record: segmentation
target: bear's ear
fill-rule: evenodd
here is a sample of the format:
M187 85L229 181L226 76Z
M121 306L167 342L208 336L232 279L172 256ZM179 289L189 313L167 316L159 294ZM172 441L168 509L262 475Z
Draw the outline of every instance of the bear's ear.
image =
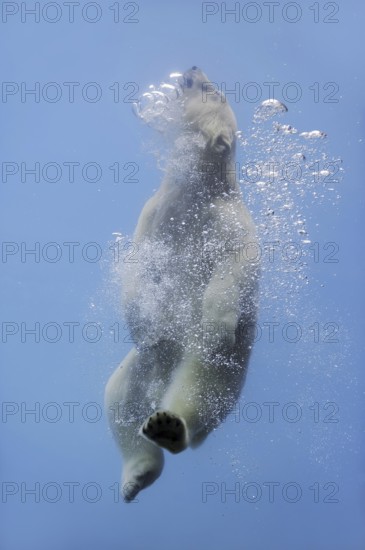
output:
M229 134L230 133L222 132L212 138L209 145L214 152L221 155L225 155L231 152L234 140L234 136Z

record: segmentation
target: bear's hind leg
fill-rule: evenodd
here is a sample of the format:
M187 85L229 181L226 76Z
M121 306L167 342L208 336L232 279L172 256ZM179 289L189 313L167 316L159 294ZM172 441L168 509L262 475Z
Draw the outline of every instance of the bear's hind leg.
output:
M197 355L187 354L175 374L161 404L161 409L179 419L185 428L184 433L185 440L181 450L188 446L194 448L201 444L210 432L219 425L231 409L238 397L244 375L244 368L236 364L229 364L229 358L217 358L209 364ZM165 445L165 447L172 452L180 452L173 450ZM158 440L154 441L163 446Z
M122 474L121 487L121 494L126 502L131 502L141 490L152 484L160 475L162 471L164 463L163 451L152 443L138 436L139 440L135 448L135 454L124 461Z
M107 384L105 392L105 407L108 414L109 424L115 440L122 452L123 460L123 467L121 492L126 502L132 501L139 491L152 484L160 475L163 469L164 459L162 449L138 434L139 427L150 411L146 399L146 386L148 382L148 376L143 376L143 372L138 373L138 363L139 357L136 349L132 349L122 363L111 376Z

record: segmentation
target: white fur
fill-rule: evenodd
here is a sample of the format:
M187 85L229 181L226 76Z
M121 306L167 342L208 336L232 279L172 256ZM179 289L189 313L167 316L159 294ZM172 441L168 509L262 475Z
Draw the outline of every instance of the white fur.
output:
M215 91L205 75L195 67L183 75L183 118L174 153L159 190L148 200L141 213L133 239L137 247L138 262L130 265L125 276L123 298L125 313L136 345L111 377L106 388L106 402L111 428L123 454L123 493L127 501L158 477L163 469L163 454L161 446L141 435L141 425L157 410L169 411L183 420L186 439L180 450L187 446L196 447L223 420L239 396L244 380L253 340L253 325L256 319L258 266L247 259L246 244L255 242L255 229L249 213L244 205L235 174L235 146L236 120L228 103L220 93Z

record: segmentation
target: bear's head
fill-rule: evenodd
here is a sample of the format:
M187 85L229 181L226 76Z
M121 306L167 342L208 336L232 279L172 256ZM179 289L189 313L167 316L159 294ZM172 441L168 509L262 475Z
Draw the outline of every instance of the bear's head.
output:
M237 129L237 124L234 114L225 97L198 67L194 66L184 73L181 80L184 104L184 116L187 129L201 133L205 137L207 153L216 156L231 156L234 154L235 142L235 136Z

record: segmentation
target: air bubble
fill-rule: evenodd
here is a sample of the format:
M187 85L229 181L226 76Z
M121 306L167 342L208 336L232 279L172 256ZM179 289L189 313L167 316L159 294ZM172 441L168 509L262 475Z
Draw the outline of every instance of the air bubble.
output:
M298 161L302 161L306 160L306 159L305 155L301 152L299 152L294 154L293 153L292 159Z
M268 99L261 102L261 103L256 110L254 116L254 121L265 121L274 116L281 113L288 111L286 105L275 99Z
M181 97L181 73L171 73L169 82L161 82L158 86L152 85L148 86L148 91L142 94L137 101L132 104L132 110L134 114L149 126L160 132L165 132L172 128L180 121L182 108L180 99Z
M326 133L318 130L312 130L314 131L304 132L300 133L299 135L304 138L307 139L322 139L326 137Z
M275 124L275 130L284 134L294 134L298 133L298 130L290 125L287 125Z

